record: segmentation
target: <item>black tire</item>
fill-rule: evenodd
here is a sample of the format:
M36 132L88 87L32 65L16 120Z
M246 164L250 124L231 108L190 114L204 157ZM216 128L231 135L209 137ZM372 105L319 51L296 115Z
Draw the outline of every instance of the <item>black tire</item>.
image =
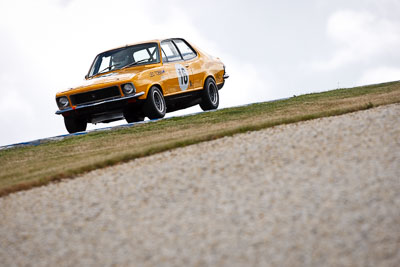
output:
M66 128L69 133L74 133L78 132L85 131L87 126L87 121L84 119L78 117L72 116L67 116L69 117L64 117L64 121L65 125Z
M129 123L138 122L140 121L144 121L144 116L138 115L139 114L134 114L124 113L125 120Z
M158 87L154 86L152 86L149 91L147 97L145 104L144 102L143 110L144 114L150 119L155 119L162 118L165 116L166 112L166 105L165 100L161 91Z
M200 103L200 107L205 111L210 110L217 109L219 105L219 97L218 88L214 80L210 77L206 80L203 90L202 95L202 102Z

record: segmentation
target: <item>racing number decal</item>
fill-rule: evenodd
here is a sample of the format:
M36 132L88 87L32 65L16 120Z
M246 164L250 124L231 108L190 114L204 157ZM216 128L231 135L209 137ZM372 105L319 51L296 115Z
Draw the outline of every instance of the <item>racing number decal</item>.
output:
M188 88L189 80L189 75L187 69L185 68L180 64L175 64L175 66L178 78L179 84L180 87L182 91L186 90Z

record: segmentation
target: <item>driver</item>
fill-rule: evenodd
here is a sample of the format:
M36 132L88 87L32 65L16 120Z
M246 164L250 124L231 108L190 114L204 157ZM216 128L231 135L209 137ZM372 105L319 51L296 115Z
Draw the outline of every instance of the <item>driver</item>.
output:
M123 50L116 53L112 56L112 66L114 66L114 68L120 68L128 64L129 62L129 56L127 52Z

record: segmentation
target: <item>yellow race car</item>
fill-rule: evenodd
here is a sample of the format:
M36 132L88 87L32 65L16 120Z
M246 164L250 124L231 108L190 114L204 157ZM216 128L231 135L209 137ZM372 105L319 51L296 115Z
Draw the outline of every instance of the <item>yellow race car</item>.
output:
M163 118L166 113L193 106L199 104L203 110L209 110L216 109L219 104L219 95L218 90L222 88L228 76L225 71L225 66L220 60L205 53L181 38L173 38L162 40L155 40L128 45L103 52L96 56L82 85L56 94L56 102L59 109L55 114L61 114L64 118L65 126L69 133L85 131L88 123L106 123L126 118L127 123L143 121L146 116L151 119Z

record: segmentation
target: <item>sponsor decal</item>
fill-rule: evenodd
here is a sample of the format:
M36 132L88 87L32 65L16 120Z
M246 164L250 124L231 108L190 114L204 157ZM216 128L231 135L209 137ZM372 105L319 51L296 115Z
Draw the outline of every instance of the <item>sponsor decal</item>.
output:
M160 70L156 71L150 72L150 77L153 77L157 75L157 76L162 74L166 71L164 70Z

